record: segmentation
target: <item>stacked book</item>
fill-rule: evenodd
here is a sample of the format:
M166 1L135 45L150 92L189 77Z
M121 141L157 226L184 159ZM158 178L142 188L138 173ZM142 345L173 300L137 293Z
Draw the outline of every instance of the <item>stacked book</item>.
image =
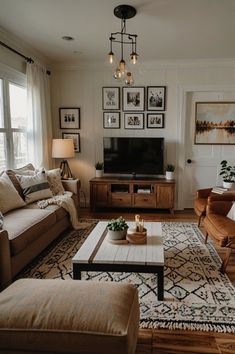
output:
M148 188L138 188L137 193L151 193L151 190Z
M220 187L215 186L214 188L213 186L212 192L218 194L222 194L228 191L228 188Z

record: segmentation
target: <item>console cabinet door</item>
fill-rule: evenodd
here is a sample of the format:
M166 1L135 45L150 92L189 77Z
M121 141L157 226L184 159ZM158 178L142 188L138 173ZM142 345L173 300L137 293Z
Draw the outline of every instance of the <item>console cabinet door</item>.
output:
M90 193L91 199L91 205L92 209L95 209L97 207L107 207L109 204L109 185L107 184L101 184L95 183L97 184L91 184L91 195Z
M158 185L157 188L157 208L164 209L173 209L174 207L174 186L172 185Z

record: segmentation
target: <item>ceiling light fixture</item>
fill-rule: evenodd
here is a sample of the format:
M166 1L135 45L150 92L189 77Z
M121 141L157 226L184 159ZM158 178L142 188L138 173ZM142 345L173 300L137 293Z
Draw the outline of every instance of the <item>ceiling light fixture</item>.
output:
M62 39L66 41L73 41L74 39L74 37L70 36L63 36Z
M116 68L113 76L117 80L124 80L126 85L132 85L134 82L133 75L127 66L126 62L124 59L124 46L129 45L131 49L130 54L131 63L136 64L138 56L136 49L137 45L137 34L130 34L126 32L126 20L131 18L136 15L136 10L134 7L127 5L120 5L114 8L114 15L121 19L121 31L112 33L109 39L110 41L110 51L108 55L109 63L114 65L115 59L113 49L113 43L120 43L121 54L121 58Z

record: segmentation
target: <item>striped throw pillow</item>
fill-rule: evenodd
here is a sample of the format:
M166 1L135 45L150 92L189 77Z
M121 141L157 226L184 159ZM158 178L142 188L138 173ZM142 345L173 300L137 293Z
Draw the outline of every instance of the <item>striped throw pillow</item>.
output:
M32 176L20 175L16 175L18 179L24 194L25 198L25 202L28 204L38 200L45 199L49 198L53 196L51 191L44 170L43 172L39 172Z

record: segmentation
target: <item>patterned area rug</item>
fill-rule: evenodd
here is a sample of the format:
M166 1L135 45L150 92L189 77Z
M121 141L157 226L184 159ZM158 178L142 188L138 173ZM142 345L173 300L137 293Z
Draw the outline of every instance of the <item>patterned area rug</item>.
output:
M89 272L82 273L82 279L103 281L130 282L138 288L140 301L141 317L140 328L158 328L183 329L224 332L235 332L235 290L228 277L219 272L221 261L211 242L204 244L204 237L196 225L191 223L165 222L162 225L164 242L165 260L164 280L165 286L164 301L157 301L157 278L154 274L124 273ZM85 230L71 231L64 236L57 240L21 273L18 278L26 277L39 278L58 278L65 279L72 278L72 268L71 259L77 251L96 224L96 220L83 220L89 222Z

